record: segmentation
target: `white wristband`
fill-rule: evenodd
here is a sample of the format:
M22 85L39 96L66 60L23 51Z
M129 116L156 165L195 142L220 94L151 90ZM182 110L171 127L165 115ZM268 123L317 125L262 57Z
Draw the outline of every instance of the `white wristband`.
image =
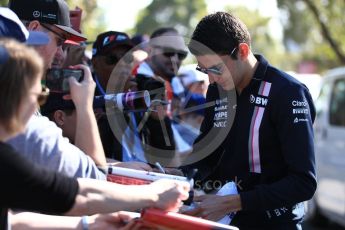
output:
M88 230L89 229L88 226L89 222L88 224L88 216L82 216L81 221L82 226L82 230Z

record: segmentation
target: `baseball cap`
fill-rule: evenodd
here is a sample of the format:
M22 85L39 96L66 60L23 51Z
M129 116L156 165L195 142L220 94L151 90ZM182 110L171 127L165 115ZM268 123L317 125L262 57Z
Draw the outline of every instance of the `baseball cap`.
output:
M204 74L197 71L195 70L196 66L197 65L194 64L190 65L182 66L179 71L179 73L178 75L182 81L184 86L189 86L190 84L203 81L207 83L208 79L207 75Z
M21 42L25 43L29 45L45 45L49 43L49 36L46 34L42 32L34 31L28 31L18 17L13 11L8 8L2 7L0 7L0 37L4 37L13 38Z
M98 35L95 42L94 41L92 52L92 56L95 56L104 54L111 48L113 48L117 46L128 46L130 49L134 46L131 40L127 34L122 32L112 31L107 31L109 32L105 32Z
M63 0L10 0L9 7L17 14L20 19L30 21L37 20L42 23L45 23L53 25L64 31L69 35L65 39L68 39L76 42L85 41L86 37L72 28L70 21L70 12L68 7L65 1Z
M206 102L206 100L204 96L199 94L194 93L190 93L189 98L185 106L185 109L191 108L193 109L189 112L192 113L197 114L203 116L204 114L206 105L201 107L200 106L200 105L204 105Z

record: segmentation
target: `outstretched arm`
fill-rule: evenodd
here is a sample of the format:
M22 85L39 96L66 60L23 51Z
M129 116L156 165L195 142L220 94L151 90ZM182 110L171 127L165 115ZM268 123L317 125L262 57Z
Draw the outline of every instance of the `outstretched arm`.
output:
M72 208L65 214L70 215L77 215L101 213L107 213L121 210L132 211L148 207L155 207L163 210L172 211L177 211L181 205L181 201L187 199L190 187L188 183L163 179L152 183L149 185L123 185L101 181L79 178L78 181L79 187L79 191L75 199L75 202Z
M187 199L190 186L188 182L163 179L154 182L148 185L124 185L97 180L93 179L83 178L76 179L67 177L51 171L38 167L16 153L11 147L4 145L0 157L1 166L0 169L0 179L6 186L0 190L0 202L4 207L8 207L39 212L49 214L86 215L90 215L98 213L109 213L122 210L132 211L148 207L155 207L163 210L174 211L178 209L181 205L181 201Z
M67 230L72 229L76 230L80 230L84 229L83 224L88 226L89 230L95 229L122 230L131 229L132 223L128 223L133 217L133 213L125 212L119 212L108 214L100 214L89 216L85 220L81 219L84 217L75 217L57 216L40 214L36 213L26 212L10 215L11 225L12 230L38 230L42 229L47 230L60 230L62 229Z
M83 65L78 65L73 68L83 69L84 73L84 78L82 82L77 82L75 78L71 77L69 81L71 92L70 90L70 95L76 107L77 117L75 144L78 147L86 153L95 161L96 165L102 166L106 165L106 160L102 144L100 137L96 119L94 114L92 105L93 101L95 87L95 83L92 78L89 68Z

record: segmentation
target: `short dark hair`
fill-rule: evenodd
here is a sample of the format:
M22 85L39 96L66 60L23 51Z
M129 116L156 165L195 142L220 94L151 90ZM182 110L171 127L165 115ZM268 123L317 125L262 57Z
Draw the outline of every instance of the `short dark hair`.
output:
M168 32L172 32L178 34L178 32L175 28L171 27L162 27L157 29L151 34L150 39L161 36L161 35L166 33Z
M58 108L57 110L49 112L42 113L42 115L48 117L49 120L55 123L56 123L54 116L55 112L59 110ZM63 111L66 115L67 116L71 116L75 110L76 109L61 109L61 111Z
M222 55L230 54L234 48L238 46L241 43L246 43L250 47L251 40L249 32L246 26L241 20L229 13L223 12L216 12L216 13L205 16L198 24L196 28L193 33L192 38L188 46L188 47L193 55L201 55L214 53Z
M0 46L2 59L0 62L0 96L1 100L0 105L0 121L4 127L9 132L16 132L18 127L17 120L20 104L24 98L28 96L30 88L38 77L41 78L43 73L43 61L34 49L28 47L13 40L7 39L0 39Z
M50 115L54 114L56 110L61 110L65 112L65 111L72 110L72 111L76 109L75 106L74 102L71 100L67 100L63 99L64 94L63 93L59 93L53 92L51 93L50 93L45 104L41 106L41 114L50 118Z

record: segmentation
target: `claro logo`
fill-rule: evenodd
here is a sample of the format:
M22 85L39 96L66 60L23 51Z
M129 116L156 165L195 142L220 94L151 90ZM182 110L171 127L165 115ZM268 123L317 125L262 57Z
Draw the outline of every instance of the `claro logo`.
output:
M292 102L292 106L295 106L293 107L298 106L298 107L303 106L304 107L308 105L309 104L305 101L301 101L295 100L293 101Z

